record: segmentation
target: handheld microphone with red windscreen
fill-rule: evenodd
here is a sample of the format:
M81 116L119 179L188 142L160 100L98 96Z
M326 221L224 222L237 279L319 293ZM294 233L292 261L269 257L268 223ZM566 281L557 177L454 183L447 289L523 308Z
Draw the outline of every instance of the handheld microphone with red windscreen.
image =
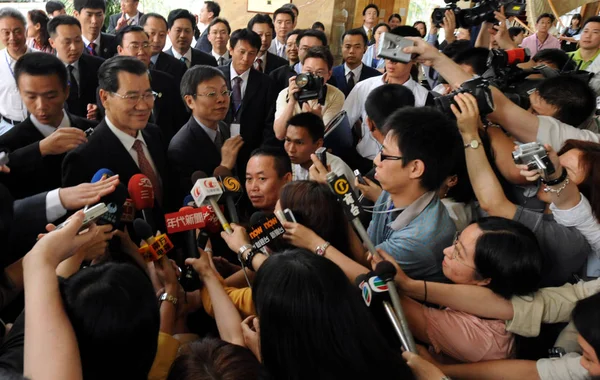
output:
M395 314L400 325L400 329L402 332L401 340L406 349L414 353L418 353L416 347L413 337L404 314L398 293L395 285L394 278L397 272L397 271L393 264L387 261L380 261L375 268L375 273L380 279L386 283L395 312Z
M230 222L239 224L239 219L236 207L236 203L243 193L241 183L237 178L233 176L230 170L222 166L218 166L214 171L214 175L218 178L223 190L223 194L222 199L224 199Z
M138 251L144 258L146 262L157 261L175 247L174 246L166 234L161 234L155 237L152 228L145 220L138 218L134 220L133 225L136 235L146 241L139 247Z
M233 232L227 220L218 205L217 202L223 193L223 191L219 183L215 177L206 178L206 174L201 171L195 171L192 176L192 181L194 185L192 189L191 194L196 204L200 206L206 200L209 202L218 218L223 230L230 234Z
M131 177L128 183L128 188L129 194L133 202L135 209L141 211L144 219L151 227L154 231L156 228L152 214L152 210L154 206L154 190L151 182L148 177L142 174L136 174Z
M93 179L89 183L94 183L98 182L103 179L113 176L114 174L110 169L102 168L97 171L92 178Z

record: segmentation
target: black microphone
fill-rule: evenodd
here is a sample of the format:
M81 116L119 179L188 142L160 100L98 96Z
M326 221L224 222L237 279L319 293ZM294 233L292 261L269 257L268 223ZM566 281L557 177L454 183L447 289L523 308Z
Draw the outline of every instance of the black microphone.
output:
M230 222L239 224L239 219L236 208L236 203L242 194L242 187L239 180L231 174L231 173L227 168L220 166L215 169L214 174L218 179L223 189L223 194L221 199L224 199Z
M258 212L254 212L250 217L249 222L250 226L258 224L266 215L265 213L261 211L256 211Z
M400 338L406 349L414 353L418 353L416 347L414 340L403 311L398 293L395 285L394 278L397 272L397 271L393 264L387 261L380 261L375 268L375 274L383 281L387 284L387 285L391 300L395 310L395 314L400 325L400 329L403 334Z
M101 225L111 224L116 229L120 229L122 224L121 219L121 215L123 214L124 204L127 198L128 194L127 190L123 184L119 183L111 194L109 194L99 200L107 205L108 211L97 220L96 224Z

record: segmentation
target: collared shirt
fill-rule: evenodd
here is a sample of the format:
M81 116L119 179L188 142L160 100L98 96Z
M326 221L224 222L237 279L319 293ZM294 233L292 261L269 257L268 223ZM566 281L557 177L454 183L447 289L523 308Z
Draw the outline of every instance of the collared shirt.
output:
M363 66L363 64L361 64L357 67L355 69L351 69L346 65L348 64L344 63L344 69L345 75L347 82L349 79L349 73L353 71L354 76L354 80L355 84L359 81L361 74Z
M79 60L77 60L71 64L67 63L65 63L65 66L67 69L68 74L70 74L69 66L73 66L74 68L73 72L72 72L78 85L78 89L80 89L80 79Z
M101 51L100 46L101 37L101 33L99 33L98 37L93 41L89 41L82 33L82 39L85 45L85 48L89 50L89 46L90 42L94 42L95 44L95 52L97 56L99 56Z
M150 60L152 64L152 65L156 65L156 63L160 53L157 54L153 55L152 55L150 59Z
M194 116L193 117L196 122L204 131L209 136L210 140L214 143L217 136L217 130L214 130L206 126L202 123L199 120L199 119Z
M330 121L336 117L343 107L345 98L344 93L337 88L328 84L326 84L327 91L324 103L321 111L324 124L327 125ZM276 104L275 119L281 117L288 105L288 89L287 87L278 94ZM293 115L303 112L298 102L297 102L294 108ZM316 99L307 100L308 105L315 108L319 100Z
M302 73L302 67L303 67L301 63L302 62L300 62L296 63L293 67L294 71L298 74Z
M68 116L65 110L63 108L63 117L58 127L55 127L43 124L32 114L30 118L33 124L36 128L44 137L44 138L49 136L59 128L63 128L72 127Z
M331 167L331 171L338 175L345 175L352 187L354 188L353 184L354 184L355 177L353 172L351 168L340 158L330 153L326 153L327 157L327 162ZM309 170L305 168L298 164L292 164L292 172L294 181L301 180L309 180Z
M27 110L20 96L14 77L14 68L16 61L11 57L6 48L0 50L0 115L12 120L20 122L27 118ZM26 54L31 52L32 50L28 47Z
M139 21L140 15L139 11L138 11L135 16L131 17L126 13L125 14L125 19L127 20L129 25L139 25ZM132 19L132 20L129 24L129 20Z
M190 47L187 52L183 55L179 54L174 48L172 49L173 55L173 56L179 60L180 60L182 56L186 58L186 62L187 68L190 68L192 60L192 48Z
M211 50L211 54L215 59L217 61L218 65L222 65L219 61L219 59L223 58L223 64L225 64L230 58L229 52L227 51L222 55L220 55L216 52L213 50Z
M105 117L106 122L108 127L115 135L119 140L125 149L130 155L139 168L139 162L137 152L132 148L136 140L140 140L142 143L143 151L151 166L154 171L159 179L160 181L160 176L157 170L142 133L139 130L135 138L120 130L110 121L108 117Z
M272 41L271 46L269 50L274 54L285 59L287 59L286 48L286 44L284 43L279 42L277 38L274 38Z
M363 27L362 25L364 31L367 36L368 36L369 32L370 29L374 35L374 32L373 28L369 28L365 25L363 23Z
M584 70L588 69L588 68L600 54L600 49L598 49L594 55L587 60L583 60L583 59L581 55L581 49L579 49L574 52L567 53L571 56L576 66L578 66L580 70Z
M366 123L367 117L365 109L365 102L370 92L376 88L386 83L387 75L383 75L366 79L357 83L346 99L343 109L347 112L350 125L353 125L361 116L363 121L362 126L362 138L356 148L359 154L368 159L374 159L380 148L379 143L371 136L369 128ZM409 77L409 78L403 85L412 91L415 98L415 107L421 107L425 105L429 94L427 90Z
M245 92L247 85L247 84L249 77L250 69L241 74L238 74L234 68L232 64L230 64L230 81L233 89L234 78L238 77L238 76L242 78L241 89L241 94L243 100Z
M540 50L549 49L560 49L561 47L560 42L557 38L550 34L549 33L546 39L543 43L538 39L537 33L535 33L527 37L522 41L521 46L523 48L528 48L532 57Z
M385 59L378 59L377 57L377 53L375 50L375 44L373 44L368 47L362 59L363 64L364 64L370 67L378 69L386 67L385 66Z
M265 71L267 59L267 52L265 52L261 57L257 56L254 62L255 63L259 58L261 61L261 72L263 72L264 74ZM253 66L254 68L254 65Z

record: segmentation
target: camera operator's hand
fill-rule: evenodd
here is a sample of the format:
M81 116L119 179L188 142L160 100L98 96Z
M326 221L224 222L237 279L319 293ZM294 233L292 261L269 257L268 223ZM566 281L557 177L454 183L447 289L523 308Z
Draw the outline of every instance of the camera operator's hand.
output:
M296 76L292 76L289 80L288 91L288 103L294 105L298 102L297 101L294 95L300 91L300 89L297 85L295 81L296 80Z
M504 13L504 7L503 5L499 11L494 12L495 17L498 22L498 25L494 25L490 31L490 34L494 35L494 38L498 44L501 49L510 50L518 47L511 38L507 26L507 19Z
M456 29L456 17L453 10L446 10L442 26L445 31L445 39L449 45L456 40L454 33Z
M47 137L40 141L39 146L40 152L42 156L57 155L65 153L75 148L81 144L87 142L86 134L81 129L70 127L66 127L57 129Z
M95 104L91 104L91 103L87 105L87 113L86 118L89 120L97 120L98 112L99 107Z
M331 166L328 164L326 169L319 159L315 154L311 154L311 159L313 163L309 169L309 179L320 183L327 184L327 178L326 180L327 173L331 171Z
M472 95L468 93L462 93L456 95L454 99L458 107L453 104L451 106L452 111L456 117L459 130L462 135L465 142L469 142L473 139L479 139L478 129L481 124L480 116L476 98Z
M407 364L411 369L418 380L440 379L447 378L443 372L436 365L435 361L424 346L417 345L418 355L408 351L402 353L403 358L406 360Z
M244 142L240 134L236 136L226 139L221 149L221 156L222 156L220 165L232 170L236 163L237 157L240 150Z
M361 184L356 178L354 184L357 189L362 193L364 197L373 202L375 202L382 193L382 188L369 179L365 177L363 177L367 185Z
M433 66L437 60L441 57L445 57L438 49L431 45L421 38L417 37L407 37L405 38L414 41L414 46L405 47L402 52L416 55L415 60L420 63L424 64L428 66Z
M200 256L198 259L192 258L188 258L184 261L186 265L191 265L201 278L205 278L209 276L216 276L216 271L212 262L212 253L209 251L205 251L198 248L198 252Z
M433 17L430 17L430 21L429 34L432 35L437 35L439 31L439 27L433 22ZM435 6L434 9L440 8L439 7L439 6ZM433 13L432 14L433 16Z

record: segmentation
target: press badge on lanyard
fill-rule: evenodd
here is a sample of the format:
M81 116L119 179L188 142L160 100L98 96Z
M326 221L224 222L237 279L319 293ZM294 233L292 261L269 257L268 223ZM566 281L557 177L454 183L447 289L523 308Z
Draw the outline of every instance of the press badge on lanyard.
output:
M9 99L10 107L14 109L23 110L23 103L17 88L15 84L15 88L10 90ZM5 49L4 54L5 62L14 80L14 73L12 68L9 62L8 55L8 53Z

